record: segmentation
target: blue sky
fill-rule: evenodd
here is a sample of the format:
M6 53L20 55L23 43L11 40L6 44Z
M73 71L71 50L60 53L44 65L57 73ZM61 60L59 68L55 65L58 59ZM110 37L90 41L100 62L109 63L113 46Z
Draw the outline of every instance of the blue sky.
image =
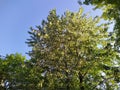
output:
M0 0L0 55L4 55L18 52L19 53L28 57L25 53L29 51L30 49L25 42L28 37L29 39L29 35L27 32L31 26L34 27L37 25L40 25L42 20L46 18L49 13L50 10L55 9L56 9L58 14L62 14L67 10L73 11L77 11L79 8L80 7L76 0ZM97 12L92 11L91 6L83 6L85 12L91 12L89 13L93 16L100 14L100 10L96 11Z

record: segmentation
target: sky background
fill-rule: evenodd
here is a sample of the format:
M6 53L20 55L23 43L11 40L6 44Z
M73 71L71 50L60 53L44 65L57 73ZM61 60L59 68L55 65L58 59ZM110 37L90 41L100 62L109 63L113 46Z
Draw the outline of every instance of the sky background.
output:
M28 28L33 27L37 26L35 25L40 25L42 20L46 18L49 13L50 10L55 9L56 9L58 14L60 15L64 13L67 10L74 11L72 12L78 11L78 10L80 6L77 2L77 0L0 0L0 55L6 56L4 55L8 54L15 53L17 52L20 53L28 58L29 58L27 54L24 54L31 50L31 48L29 48L25 42L27 41L25 40L29 38L29 34L27 33L30 29ZM101 11L99 10L94 12L93 10L92 12L92 7L90 6L83 6L84 10L85 13L90 12L91 17L92 16L99 15L101 14Z

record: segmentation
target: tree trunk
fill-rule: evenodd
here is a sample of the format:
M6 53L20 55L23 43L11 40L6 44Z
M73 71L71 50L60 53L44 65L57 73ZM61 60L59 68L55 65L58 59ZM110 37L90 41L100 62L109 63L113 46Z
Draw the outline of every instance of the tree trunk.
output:
M80 85L79 83L80 90L84 90L83 81L84 76L79 72L79 77Z

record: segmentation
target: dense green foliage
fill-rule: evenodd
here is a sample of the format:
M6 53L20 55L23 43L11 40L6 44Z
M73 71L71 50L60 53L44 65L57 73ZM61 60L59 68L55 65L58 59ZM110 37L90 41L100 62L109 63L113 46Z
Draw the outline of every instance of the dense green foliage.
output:
M118 71L119 71L118 63L115 66L115 62L118 62L118 53L114 50L112 43L115 42L110 38L115 36L109 35L109 34L104 26L104 24L100 25L98 25L99 21L99 18L92 19L92 18L85 15L82 15L82 9L79 10L79 11L75 13L67 11L64 15L60 16L57 15L55 10L51 11L47 18L47 21L43 20L42 25L43 26L39 26L35 29L31 28L31 32L30 30L29 33L32 37L27 41L28 45L32 47L32 52L29 53L32 59L32 61L31 61L39 71L39 73L42 73L43 79L38 84L40 83L41 87L45 87L50 89L54 89L63 88L68 90L70 89L91 90L103 88L111 90L115 89L118 85L117 84L119 81L119 75Z
M36 90L37 88L37 86L36 86L38 83L41 78L37 79L36 76L37 75L40 73L37 71L39 73L36 73L36 69L38 68L34 68L32 64L30 63L30 59L28 62L25 58L25 57L20 54L16 53L18 54L12 54L5 56L7 57L1 58L0 59L0 90L6 90L4 89L8 90L6 89L15 90L21 89L24 90ZM40 74L39 77L41 76ZM36 83L37 81L37 84Z
M111 34L112 33L107 32L107 24L99 24L100 18L94 18L94 19L85 14L83 14L83 10L81 7L78 12L73 12L67 11L62 15L60 16L56 14L56 10L54 10L50 11L49 16L48 14L47 20L43 20L41 26L37 26L35 29L31 28L31 31L27 32L31 35L29 39L27 39L27 43L31 48L32 46L32 50L29 54L31 58L30 60L26 60L25 57L20 54L16 54L6 55L4 58L0 57L0 90L6 90L4 89L15 90L20 90L18 89L25 90L118 90L118 83L120 83L120 56L119 52L115 49L116 45L114 43L116 39L116 35L115 33ZM92 2L86 0L86 4L91 3L98 3L96 2Z
M0 59L0 81L1 85L0 83L0 89L4 87L4 88L8 88L9 87L10 88L14 86L12 85L14 85L20 81L22 81L23 77L24 76L20 75L23 71L24 73L24 63L25 57L24 57L19 54L14 54L16 55L12 54L10 55L5 56L7 57L1 58ZM9 83L9 84L6 83L10 82Z
M102 9L103 12L102 17L103 18L106 20L109 20L114 21L115 24L114 29L115 34L116 32L115 44L115 48L119 53L120 51L120 0L79 0L80 3L83 3L87 5L91 5L90 4L95 6L95 9Z

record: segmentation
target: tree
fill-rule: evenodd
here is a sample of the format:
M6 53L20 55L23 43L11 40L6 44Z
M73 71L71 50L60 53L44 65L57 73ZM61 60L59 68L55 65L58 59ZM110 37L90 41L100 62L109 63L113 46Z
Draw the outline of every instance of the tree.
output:
M102 9L103 12L102 17L103 18L106 20L110 20L114 21L115 25L114 27L114 31L116 34L115 42L114 46L115 44L115 48L119 53L120 51L120 12L119 14L120 10L120 0L79 0L80 5L82 3L83 3L87 5L89 5L90 4L95 6L95 9Z
M26 76L24 75L25 69L25 62L24 64L25 60L25 57L20 54L17 53L15 54L6 55L4 58L0 58L0 89L3 90L6 88L7 89L9 88L10 90L17 89L21 84L24 85L25 80L24 76ZM27 76L27 73L25 73L26 74Z
M31 28L31 31L27 32L31 35L27 42L28 45L32 47L32 51L28 54L32 57L31 62L36 69L40 71L35 73L40 81L36 84L42 88L57 89L63 88L69 90L69 89L88 90L100 89L105 88L111 90L115 89L119 85L117 85L119 74L114 70L115 68L114 64L115 65L113 61L117 61L118 54L114 49L111 43L113 43L112 39L109 37L114 37L112 36L114 35L110 36L105 27L104 26L104 24L100 25L98 24L99 20L99 18L95 18L93 19L85 14L84 15L82 14L83 10L82 7L78 12L74 12L66 11L64 15L60 16L56 14L56 10L51 10L49 16L48 14L47 20L43 20L42 25L37 27L36 29ZM39 78L38 76L40 76L40 80Z

